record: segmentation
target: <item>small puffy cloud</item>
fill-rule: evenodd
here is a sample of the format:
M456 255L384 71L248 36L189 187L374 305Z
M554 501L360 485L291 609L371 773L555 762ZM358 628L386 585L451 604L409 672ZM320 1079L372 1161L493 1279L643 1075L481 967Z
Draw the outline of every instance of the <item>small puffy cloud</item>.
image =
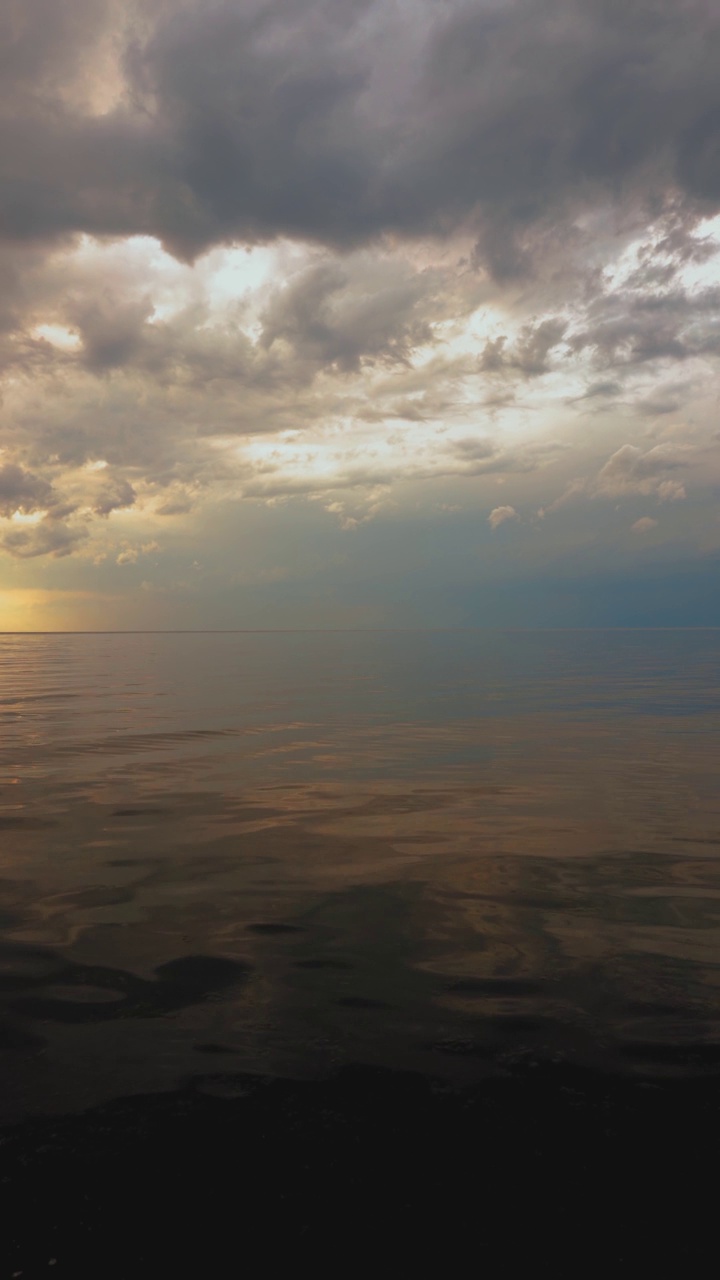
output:
M680 482L667 480L660 483L657 488L657 493L659 501L680 501L686 499L687 493L684 485Z
M488 522L493 530L497 529L500 525L508 521L519 519L518 512L511 506L505 505L494 508L488 517Z
M650 517L642 517L635 522L631 527L631 532L641 535L649 532L658 526L658 521Z
M664 443L643 451L640 447L627 443L616 450L596 474L585 477L577 477L568 483L563 493L543 510L547 514L583 499L617 499L639 495L655 497L658 502L679 501L687 498L684 482L669 477L668 473L692 462L694 451L693 447Z
M131 564L136 564L142 556L160 551L160 545L155 541L151 541L147 543L135 546L128 544L124 544L123 548L116 557L116 564L120 566Z
M684 485L679 481L667 478L667 473L677 469L686 462L689 450L669 444L657 445L644 452L637 446L626 444L613 454L598 474L595 484L595 493L604 496L615 497L631 494L656 495L660 501L683 500L686 496Z
M659 472L679 466L682 460L673 446L658 445L643 453L639 447L626 443L612 455L601 471L601 477L628 477L632 479L643 479L648 476L654 476Z

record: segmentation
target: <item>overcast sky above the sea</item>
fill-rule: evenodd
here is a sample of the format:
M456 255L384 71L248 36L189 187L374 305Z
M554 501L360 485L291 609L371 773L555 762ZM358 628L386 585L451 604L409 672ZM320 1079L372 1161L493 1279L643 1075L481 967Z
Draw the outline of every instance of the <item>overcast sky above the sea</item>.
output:
M709 0L0 0L0 628L702 625L720 623L720 516L720 5Z

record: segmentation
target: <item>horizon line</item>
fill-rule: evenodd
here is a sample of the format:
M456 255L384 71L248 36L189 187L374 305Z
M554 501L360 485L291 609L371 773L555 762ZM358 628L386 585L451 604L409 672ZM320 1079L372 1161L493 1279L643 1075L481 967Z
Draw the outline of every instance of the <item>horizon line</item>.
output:
M0 631L0 637L19 636L104 635L148 635L289 634L450 634L476 632L511 633L553 633L568 632L579 633L617 631L623 632L668 631L720 631L720 625L701 625L617 626L607 625L583 627L540 627L478 626L438 627L407 627L303 628L299 627L227 628L201 628L61 629L44 629Z

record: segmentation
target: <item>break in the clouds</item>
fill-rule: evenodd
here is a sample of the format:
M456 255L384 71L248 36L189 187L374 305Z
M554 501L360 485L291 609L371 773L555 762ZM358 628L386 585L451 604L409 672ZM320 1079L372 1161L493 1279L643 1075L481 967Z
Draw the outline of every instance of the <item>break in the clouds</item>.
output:
M710 0L392 0L0 0L0 536L6 625L359 625L411 623L599 621L581 601L607 599L607 621L640 620L622 601L648 599L647 620L708 621L720 540L715 498L720 469L717 374L720 340L720 8Z

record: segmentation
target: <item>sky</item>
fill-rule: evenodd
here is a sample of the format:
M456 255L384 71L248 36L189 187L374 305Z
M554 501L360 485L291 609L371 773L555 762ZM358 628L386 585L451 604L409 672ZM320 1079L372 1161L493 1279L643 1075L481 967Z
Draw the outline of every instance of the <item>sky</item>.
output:
M39 629L720 626L720 365L720 6L713 0L90 0L0 0L0 631Z

